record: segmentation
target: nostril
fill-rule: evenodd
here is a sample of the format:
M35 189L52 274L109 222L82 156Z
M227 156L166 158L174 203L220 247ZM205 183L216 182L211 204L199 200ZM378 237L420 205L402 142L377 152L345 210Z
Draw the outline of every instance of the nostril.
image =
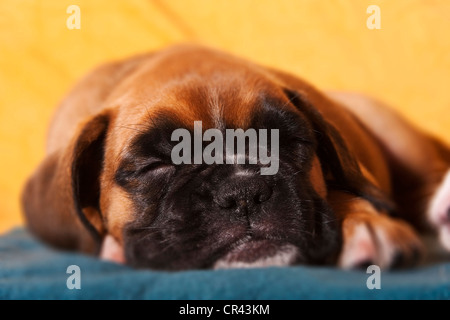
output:
M216 203L220 206L219 207L226 209L230 209L236 207L237 205L235 199L229 197L227 198L217 199Z
M259 204L260 204L270 199L270 198L272 194L272 189L266 185L261 189L259 193L255 195L253 199L254 203Z
M260 195L256 195L253 200L255 204L260 204L266 201L271 197L266 195L268 194L258 194Z
M213 195L213 200L220 208L227 209L244 208L251 207L256 204L256 206L270 199L272 195L272 189L263 179L248 178L244 179L240 178L241 179L234 179L222 184L218 190Z
M447 218L447 221L450 221L450 206L447 210L447 216L446 214Z

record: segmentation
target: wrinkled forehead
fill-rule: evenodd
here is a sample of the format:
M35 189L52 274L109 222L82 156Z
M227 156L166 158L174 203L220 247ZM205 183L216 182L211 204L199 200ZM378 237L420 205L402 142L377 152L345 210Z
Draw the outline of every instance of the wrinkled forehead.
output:
M288 101L279 89L275 86L254 78L226 77L209 77L207 81L200 77L194 75L181 79L176 79L155 89L151 84L146 88L141 85L135 86L118 100L120 105L115 121L118 126L134 127L145 126L153 126L153 120L166 117L184 127L188 128L193 125L194 121L202 121L204 127L221 129L225 127L248 128L253 115L260 112L268 102L278 100L282 104L288 105Z
M134 87L127 102L126 113L133 108L141 109L140 117L150 115L159 114L163 111L169 111L183 123L187 125L195 120L201 120L217 128L224 122L229 125L243 128L247 127L252 114L258 111L267 100L282 100L286 102L286 98L281 87L258 74L243 75L242 72L233 72L227 73L219 72L206 75L190 73L176 77L156 87L151 84L147 86L142 80L139 85Z
M292 105L280 86L276 86L265 79L261 79L257 77L244 77L231 74L225 77L221 74L217 76L209 76L207 82L198 75L166 82L164 86L156 89L134 88L139 94L134 93L133 98L123 102L114 120L113 128L108 137L111 147L116 149L111 154L119 155L128 152L137 141L149 148L156 144L164 145L170 138L173 131L182 128L193 131L195 122L201 121L203 130L214 128L222 130L227 129L271 129L292 127L292 123L306 122L293 130L296 131L289 134L308 135L309 127L302 115ZM169 142L166 147L171 147Z

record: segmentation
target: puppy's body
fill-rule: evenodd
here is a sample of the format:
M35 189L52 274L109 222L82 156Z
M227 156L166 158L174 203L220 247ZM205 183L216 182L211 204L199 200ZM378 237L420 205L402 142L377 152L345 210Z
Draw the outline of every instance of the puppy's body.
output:
M55 116L49 131L46 159L28 183L23 198L25 213L31 231L50 243L61 247L96 253L103 242L102 255L138 266L169 269L275 265L302 263L337 263L344 267L354 267L371 261L385 267L393 266L399 254L407 264L414 262L422 246L415 232L406 221L418 228L426 224L428 207L438 198L428 215L433 227L446 235L449 223L442 215L450 206L446 189L443 196L435 197L450 163L446 147L416 130L392 112L361 96L335 93L329 97L303 81L286 73L265 68L213 50L191 46L178 46L159 52L100 67L81 81L63 102ZM171 148L170 133L178 127L192 129L194 121L202 121L204 128L280 129L280 172L273 177L259 178L251 166L227 165L205 167L190 165L175 167L166 157ZM235 202L233 206L223 205L225 196ZM263 202L252 199L267 194ZM239 172L251 172L245 178ZM404 219L392 218L393 213Z

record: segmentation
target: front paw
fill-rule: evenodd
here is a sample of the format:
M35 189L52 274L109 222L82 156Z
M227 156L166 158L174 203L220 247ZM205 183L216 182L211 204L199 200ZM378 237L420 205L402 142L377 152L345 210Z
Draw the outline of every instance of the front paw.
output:
M433 196L428 210L428 220L437 231L439 235L440 244L441 243L445 249L450 251L450 169L447 174Z
M343 222L343 246L338 263L340 267L347 269L362 268L372 265L377 265L382 268L391 268L412 266L418 263L424 255L424 248L418 236L411 226L404 222L379 213L353 213L345 218Z

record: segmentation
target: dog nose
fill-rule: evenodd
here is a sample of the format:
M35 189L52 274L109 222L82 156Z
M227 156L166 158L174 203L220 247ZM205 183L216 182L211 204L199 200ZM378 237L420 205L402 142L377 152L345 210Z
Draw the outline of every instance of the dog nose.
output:
M270 199L272 192L272 188L262 179L258 177L233 177L225 180L220 186L214 197L214 202L220 207L226 209L245 208L258 205Z

